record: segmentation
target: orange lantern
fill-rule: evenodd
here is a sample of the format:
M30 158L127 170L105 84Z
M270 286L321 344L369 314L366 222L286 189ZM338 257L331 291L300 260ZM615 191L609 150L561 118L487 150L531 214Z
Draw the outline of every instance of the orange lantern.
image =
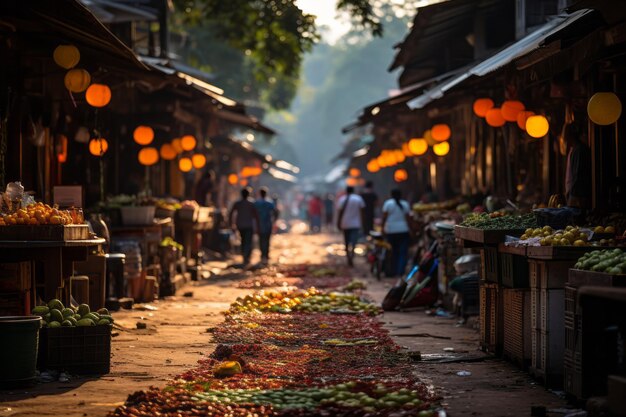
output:
M159 153L156 148L152 147L145 147L140 150L138 154L138 159L141 165L148 166L154 165L158 162L159 158Z
M95 156L101 156L105 154L103 153L106 153L108 149L108 143L106 139L102 138L95 138L90 140L89 145L89 153Z
M349 186L353 186L353 187L358 185L358 179L353 177L350 177L346 179L346 184Z
M196 139L194 136L190 135L186 135L181 138L181 145L182 149L186 151L190 151L194 149L196 147L197 143Z
M535 113L531 111L520 111L517 116L517 123L521 130L526 130L526 122L529 117L535 115Z
M152 128L148 126L141 125L136 128L133 133L133 138L136 143L143 146L151 143L154 139L154 132Z
M64 78L64 83L66 87L70 92L79 93L85 91L88 87L91 81L90 74L86 70L74 68L67 72Z
M450 147L449 142L442 142L433 146L433 152L438 156L444 156L448 154L450 149Z
M412 154L417 156L425 154L428 149L428 144L425 139L419 138L414 138L409 141L409 150L410 150Z
M176 138L172 140L171 144L176 153L179 154L183 152L183 149L181 144L181 140L180 138Z
M349 175L352 177L359 177L361 175L361 171L357 168L351 168L349 171Z
M403 150L395 150L393 152L395 159L396 163L401 163L405 161L406 157L402 151Z
M432 131L429 129L430 130L426 130L423 135L424 140L426 140L427 144L430 146L434 145L437 142L433 139L432 135Z
M106 106L110 102L111 98L111 92L110 88L106 85L102 84L92 84L87 88L85 97L88 104L94 107L99 108Z
M239 186L246 187L248 184L248 179L244 179L246 178L242 179L241 179L239 183L241 185Z
M445 141L449 139L451 135L451 131L450 127L446 124L435 124L431 129L431 134L433 139L439 142Z
M386 163L385 159L381 153L376 159L377 165L378 163L379 168L384 168L387 166Z
M473 106L473 110L476 116L484 118L489 110L494 107L494 103L492 99L488 98L481 98L474 101Z
M376 159L373 159L369 161L367 165L367 170L371 173L375 173L379 171L380 169L380 167Z
M70 69L76 66L80 60L80 53L78 49L73 45L60 45L55 48L53 54L53 58L56 64L66 69Z
M408 143L408 142L404 143L403 143L401 148L403 153L406 157L408 157L412 156L412 154L409 148Z
M67 150L68 144L68 140L66 136L61 134L60 133L57 137L56 149L57 159L59 163L64 163L67 161L68 149Z
M237 174L230 174L228 177L228 182L230 185L234 185L238 183L238 178Z
M501 108L501 112L504 119L509 122L517 122L517 117L520 112L525 110L525 105L521 101L515 100L507 100L502 104Z
M506 122L506 121L503 116L500 108L491 108L493 109L488 110L486 115L485 117L488 125L489 125L493 127L499 127L503 126Z
M545 116L541 115L535 115L529 117L526 122L526 130L529 135L534 138L539 138L543 137L548 133L549 129L549 123Z
M160 157L165 160L172 160L176 158L177 153L172 145L166 143L161 146L160 151Z
M189 172L193 168L193 164L190 158L181 158L179 161L179 167L180 171L185 172Z
M194 154L191 159L194 168L199 169L203 168L206 164L206 159L205 155L201 154Z
M402 182L407 180L408 178L408 174L406 170L404 169L399 169L394 172L394 180L397 182Z

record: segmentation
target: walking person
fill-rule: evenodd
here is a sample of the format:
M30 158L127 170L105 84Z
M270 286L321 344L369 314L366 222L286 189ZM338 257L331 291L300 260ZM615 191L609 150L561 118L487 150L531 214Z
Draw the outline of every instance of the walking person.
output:
M400 276L404 274L408 258L408 252L410 241L410 207L408 202L402 199L402 192L398 189L391 190L391 198L385 201L382 208L383 213L382 222L382 230L392 248L392 255L390 271L393 277Z
M353 266L354 251L358 240L360 231L362 227L363 215L363 211L365 204L361 196L354 194L354 189L351 185L346 188L346 194L339 198L337 205L338 209L337 220L337 227L343 232L348 265Z
M278 213L275 205L268 197L268 191L267 187L261 187L259 191L259 199L256 200L254 204L258 214L259 222L258 233L259 241L259 245L261 253L261 263L267 265L269 261L269 253L271 233L272 233L274 223L278 217Z
M365 183L365 188L361 194L361 196L365 203L363 223L363 231L365 236L368 236L370 232L374 227L375 210L378 202L378 198L377 194L373 191L373 182L369 180Z
M250 197L251 190L245 186L241 191L241 199L235 202L231 208L229 214L229 223L233 229L239 232L241 240L241 251L243 259L242 265L245 267L249 265L252 248L252 243L255 226L259 230L259 218L257 210L254 203ZM236 220L233 224L233 216L236 216Z
M309 201L308 206L308 213L310 224L310 233L317 233L321 232L322 203L321 199L317 194L313 194Z
M332 229L334 213L334 194L328 193L323 201L324 211L325 222L325 226L330 232Z

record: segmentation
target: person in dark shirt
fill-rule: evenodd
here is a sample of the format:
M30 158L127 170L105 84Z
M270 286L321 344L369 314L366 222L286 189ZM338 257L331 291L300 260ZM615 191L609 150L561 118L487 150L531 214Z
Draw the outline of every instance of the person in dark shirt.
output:
M254 204L258 213L259 221L258 235L259 237L259 245L261 252L261 263L266 265L269 261L269 252L271 235L274 223L277 218L277 211L273 202L268 197L268 189L265 187L261 187L259 191L259 198Z
M238 230L241 240L241 250L243 258L243 263L244 267L249 264L252 247L253 236L255 227L259 231L259 218L257 210L254 203L250 197L250 189L246 187L241 190L241 199L234 203L229 212L229 223L234 230ZM233 224L233 219L236 215L236 220Z
M582 133L576 124L572 123L566 125L563 130L563 137L567 145L567 158L565 188L567 203L569 207L588 208L590 203L591 189L591 166L590 149L581 140Z
M372 181L366 181L365 188L361 195L362 198L365 203L365 207L363 212L364 216L363 221L363 231L365 236L369 235L369 233L374 227L375 209L378 201L378 197L373 189L373 185Z
M318 233L321 231L322 217L322 201L320 197L315 194L313 194L308 203L308 215L310 223L310 233Z
M202 206L212 206L212 194L214 186L214 179L215 175L213 171L207 169L203 175L197 183L195 189L195 198L196 202Z
M334 227L333 219L334 215L334 194L328 193L323 201L324 209L325 225L328 231L332 231Z

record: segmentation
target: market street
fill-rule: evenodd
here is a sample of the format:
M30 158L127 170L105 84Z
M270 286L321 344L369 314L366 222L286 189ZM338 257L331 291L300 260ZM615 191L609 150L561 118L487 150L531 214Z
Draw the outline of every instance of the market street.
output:
M111 373L96 379L71 376L71 381L40 384L25 391L0 391L0 416L103 416L124 402L128 394L151 386L164 387L172 377L192 368L199 359L208 357L216 347L209 330L224 321L222 314L236 298L250 294L253 290L237 286L264 278L263 271L234 274L222 269L221 274L200 282L193 282L180 291L178 296L149 304L158 308L154 311L137 309L113 313L119 328L112 346ZM565 402L532 381L528 375L502 360L487 356L478 349L478 333L471 324L455 327L456 320L429 316L420 310L412 312L393 312L379 316L397 344L405 350L421 352L422 361L408 365L419 379L432 386L436 393L443 397L442 404L450 416L529 416L531 406L560 407ZM329 253L338 248L339 235L318 235L289 234L276 236L273 253L282 265L315 264L343 267L344 259ZM364 259L359 258L353 276L367 282L366 295L379 304L392 282L388 279L378 282L365 272ZM135 330L137 321L147 323L147 330ZM216 262L208 266L217 272L225 263ZM459 360L446 363L435 363L436 359ZM470 371L469 376L457 376L458 371ZM183 297L184 292L193 292L192 297Z

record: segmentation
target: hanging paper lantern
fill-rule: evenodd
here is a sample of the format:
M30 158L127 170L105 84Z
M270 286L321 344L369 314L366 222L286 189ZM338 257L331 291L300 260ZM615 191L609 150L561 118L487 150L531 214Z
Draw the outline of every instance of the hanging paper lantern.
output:
M253 166L244 166L241 171L240 176L244 178L256 176L260 175L262 172L262 168Z
M446 124L435 124L431 129L431 134L433 139L439 142L446 141L450 138L451 134L451 130L449 126Z
M152 147L145 147L140 150L138 154L138 159L141 165L148 166L154 165L158 162L159 158L159 153L156 148Z
M438 156L444 156L448 154L450 149L450 147L449 142L442 142L433 146L433 152Z
M353 177L350 177L346 179L346 184L353 187L358 185L358 179Z
M488 98L481 98L474 101L473 106L473 110L475 115L479 117L484 118L489 110L494 107L494 103L492 99Z
M403 143L401 148L403 153L406 157L408 157L412 156L412 154L409 148L408 143L408 142L404 143Z
M589 118L597 125L609 125L615 123L621 115L622 109L622 105L620 100L617 95L611 92L601 92L593 94L588 103L587 110Z
M424 132L423 137L426 141L429 146L433 146L436 142L437 143L432 136L432 131L429 129Z
M380 167L376 159L373 159L368 162L367 167L368 172L373 173L375 173L379 171L380 169Z
M186 135L181 138L181 146L183 150L188 151L195 149L197 142L195 137L191 135Z
M361 171L357 168L351 168L349 171L349 175L352 177L359 177L361 175Z
M206 159L205 155L201 154L194 154L191 159L192 159L192 163L194 168L199 169L203 168L206 164Z
M189 172L193 168L193 164L190 158L181 158L179 161L179 167L180 171L185 172Z
M143 146L150 144L154 139L154 132L151 127L147 126L140 125L134 130L133 134L133 138L136 143Z
M183 152L183 150L180 138L176 138L172 140L171 145L178 155L179 154Z
M397 164L397 161L396 156L394 152L390 150L385 150L384 152L384 156L388 167L389 166L393 166Z
M387 167L386 162L386 161L383 155L381 153L376 159L377 165L378 163L379 168L383 168Z
M55 48L53 54L53 58L56 64L65 69L70 69L76 66L80 60L80 53L78 49L73 45L60 45Z
M67 89L71 92L75 93L79 93L85 91L88 87L91 81L90 75L87 71L83 69L79 69L75 68L68 71L64 78L64 83Z
M161 145L160 152L160 157L165 160L172 160L176 158L177 153L171 144L165 144Z
M531 111L520 111L517 116L517 123L521 130L526 130L526 122L529 117L535 115L535 113Z
M246 187L247 186L249 182L247 181L249 180L244 178L240 180L239 185L243 187Z
M506 121L503 116L500 108L493 108L489 110L488 110L486 115L485 118L487 122L487 124L493 127L499 127L503 126L507 122Z
M408 174L406 170L404 169L399 169L394 172L394 180L397 182L402 182L407 180L408 178Z
M89 141L89 153L95 156L101 156L108 151L108 143L106 139L104 138L94 138Z
M394 156L396 161L396 163L401 163L405 161L406 157L402 151L403 150L398 149L398 150L393 151Z
M230 185L234 185L237 184L238 180L238 176L235 174L230 174L228 177L228 182Z
M111 90L107 85L94 83L87 88L85 97L88 104L94 107L99 108L106 106L110 102L111 98Z
M409 150L410 150L412 154L417 156L422 155L426 153L428 149L428 144L425 139L419 138L414 138L409 141Z
M501 112L504 119L509 122L516 122L518 113L525 110L525 105L521 101L515 100L507 100L502 104L501 108Z
M547 119L542 115L535 115L529 117L526 122L526 131L531 137L538 138L544 137L548 133L549 129L549 123Z

